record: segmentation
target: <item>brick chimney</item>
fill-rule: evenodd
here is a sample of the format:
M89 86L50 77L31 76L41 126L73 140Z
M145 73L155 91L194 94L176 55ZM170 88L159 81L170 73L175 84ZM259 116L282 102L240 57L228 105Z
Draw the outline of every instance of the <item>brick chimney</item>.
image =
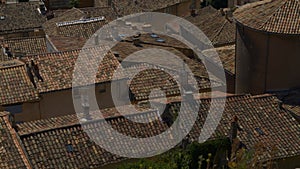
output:
M236 116L234 116L231 123L230 134L230 138L231 142L237 138L238 132L238 131L242 131L242 130L239 125L238 122L238 117Z

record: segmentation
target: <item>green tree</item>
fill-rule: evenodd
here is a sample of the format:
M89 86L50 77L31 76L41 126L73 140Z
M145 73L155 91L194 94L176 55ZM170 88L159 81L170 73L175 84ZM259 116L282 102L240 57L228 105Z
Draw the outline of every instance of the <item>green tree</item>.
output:
M223 8L227 8L228 4L228 0L204 0L201 4L202 8L203 7L210 5L217 9Z
M79 5L79 0L70 0L70 3L71 7L76 7L76 9Z

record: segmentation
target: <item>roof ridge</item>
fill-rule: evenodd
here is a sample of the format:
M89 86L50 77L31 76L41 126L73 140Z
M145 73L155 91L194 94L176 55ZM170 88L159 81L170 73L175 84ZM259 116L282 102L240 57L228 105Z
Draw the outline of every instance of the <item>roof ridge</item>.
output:
M3 120L4 120L7 127L12 138L12 140L17 149L19 154L22 158L21 158L23 162L27 169L31 169L32 167L29 159L26 153L27 153L23 146L23 145L18 135L14 129L13 130L12 126L9 121L9 117L8 116L10 115L5 115L7 116L2 116Z
M46 132L53 130L66 128L74 126L78 126L87 125L93 123L95 123L109 120L118 119L126 117L143 115L148 114L152 114L156 112L158 110L152 109L148 110L142 111L136 113L130 114L126 114L124 115L120 114L116 114L105 117L102 114L102 117L93 119L85 122L85 121L80 122L80 118L75 114L57 117L52 118L48 119L37 120L29 122L27 122L25 123L39 122L52 120L57 119L62 119L68 117L72 117L78 119L73 122L69 122L65 124L55 125L39 129L25 132L20 132L19 130L19 134L21 137L34 134Z
M214 42L214 41L218 36L218 34L219 36L227 23L227 20L225 20L224 23L223 23L221 28L220 29L215 35L212 39L212 42Z
M41 38L46 39L46 37L42 36L32 36L28 37L19 37L8 39L4 39L1 41L7 41L16 40L20 40L33 39L40 39Z
M268 19L262 24L261 25L259 28L260 29L265 29L265 25L269 22L270 22L271 19L281 10L283 6L287 4L288 1L292 1L290 0L279 0L282 1L286 1L281 5L274 11L272 15L270 15ZM271 2L273 2L272 0Z

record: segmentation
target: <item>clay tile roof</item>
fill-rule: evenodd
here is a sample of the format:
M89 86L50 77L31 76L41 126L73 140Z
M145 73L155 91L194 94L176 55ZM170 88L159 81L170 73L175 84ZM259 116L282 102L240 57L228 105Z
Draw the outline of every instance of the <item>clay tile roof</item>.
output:
M43 23L47 20L40 14L39 13L37 9L39 6L39 2L25 2L23 3L3 4L0 5L0 16L4 16L4 17L3 21L1 18L0 23L1 27L0 28L0 34L13 32L23 30L25 30L37 28L41 28Z
M32 168L29 163L28 159L25 154L23 149L22 148L20 140L14 129L12 127L10 122L9 113L7 112L0 112L0 125L1 129L0 130L1 134L0 141L0 159L1 163L0 164L0 168L11 169L18 169L22 168L26 169L30 169Z
M29 79L24 63L17 60L12 60L10 61L0 62L0 92L0 105L6 105L19 103L33 101L38 99L38 93Z
M67 126L65 125L61 126L63 119L69 119L69 117L60 117L62 118L50 119L47 121L40 121L19 125L21 132L24 129L32 132L20 136L24 146L28 154L31 164L36 168L43 168L47 167L56 168L93 168L120 161L125 158L113 154L103 149L92 140L88 136L79 123ZM105 120L116 130L129 136L138 137L150 137L158 134L164 131L168 127L158 120L146 124L138 123L133 123L122 117L112 117ZM102 118L91 123L83 123L83 125L96 132L103 129L100 124L104 122ZM145 120L150 118L157 117L157 113L153 111L144 113L143 112L133 115L136 118ZM49 126L52 128L48 130L40 130L36 133L38 127L35 125L44 126ZM122 140L117 140L111 143L117 147L122 146ZM66 146L68 144L72 146L73 151L68 153ZM142 148L157 146L151 143L147 147L143 146ZM113 111L111 108L109 112Z
M8 39L6 40L0 41L1 46L8 46L10 51L14 54L16 55L20 54L25 55L39 54L43 53L47 53L46 37L29 37L27 38ZM2 57L6 59L10 59L4 54L5 53L1 51L0 53L0 57Z
M112 0L112 2L118 14L119 15L123 16L136 13L143 12L150 12L158 10L171 6L175 5L185 0L155 0L150 2L146 0L133 0L135 1L129 0L120 1L116 0Z
M86 17L98 17L103 16L109 21L111 21L117 19L117 16L112 7L87 7L85 8L76 8L84 13ZM58 9L53 11L54 15L55 18L64 15L64 13L70 10L71 9Z
M124 68L124 71L127 77L131 79L129 87L136 101L148 100L151 93L151 95L151 99L163 97L162 93L152 93L150 92L156 89L161 89L168 98L175 96L179 96L181 95L177 80L180 78L180 74L179 70L175 70L166 68L159 66L146 63L139 63L128 67ZM198 86L199 92L202 92L211 89L210 82L208 78L195 77ZM188 77L189 84L193 85L190 76ZM140 72L136 75L135 74L136 72Z
M215 50L218 54L218 56L222 63L224 69L226 70L233 75L235 74L235 45L231 45L227 46L224 46L215 48ZM204 50L203 53L206 54L206 52L211 52L211 50ZM215 57L212 58L216 63L217 61ZM212 56L214 55L210 55L208 56Z
M256 144L261 143L266 147L266 151L260 159L265 160L283 158L294 156L298 156L300 153L300 140L299 136L300 132L300 125L292 115L283 109L280 109L278 100L273 96L263 95L265 96L233 96L227 97L225 109L221 120L215 132L212 137L212 139L221 135L230 136L230 124L234 116L238 117L240 126L243 130L238 133L238 137L249 149L253 148ZM217 105L221 101L225 98L216 98L214 99L202 99L201 101L198 120L190 133L191 139L196 139L198 138L205 120L207 116L210 103ZM170 108L171 111L177 111L180 106L180 103L174 103ZM270 152L275 146L279 150L275 152ZM262 133L257 132L258 128ZM271 153L276 153L272 157Z
M38 89L40 93L49 92L59 90L69 89L72 87L73 73L74 67L81 50L73 50L71 51L61 52L30 56L26 57L26 61L30 61L32 58L39 68L40 73L44 80L44 82L39 82L37 78L35 78ZM107 82L111 80L114 72L117 68L119 66L119 62L111 52L108 52L104 58L99 66L99 71L94 82L98 83ZM103 51L105 47L97 47L86 49L90 51L95 56ZM82 77L81 81L85 81L84 77ZM83 57L88 56L84 55L80 55Z
M49 20L43 24L44 29L46 34L50 36L55 35L57 35L56 23L70 21L82 19L85 15L82 11L76 8L72 8L72 9L66 11L62 14L59 16Z
M98 30L108 22L107 18L110 19L115 18L111 15L105 16L110 10L106 8L85 8L81 9L73 8L63 12L59 12L58 16L54 18L47 21L44 25L45 31L49 38L48 38L58 51L63 51L81 49L89 38Z
M276 33L289 34L300 34L300 3L298 0L264 0L266 1L251 3L241 7L234 12L234 15L237 21L246 26L256 29L268 32Z
M278 99L282 101L283 107L292 112L300 122L300 89L292 89L294 90L280 91L274 93L277 97Z
M117 19L117 15L113 9L112 7L89 7L87 8L80 8L80 10L84 12L87 16L92 17L97 17L104 16L107 21L112 21L116 19Z
M185 18L199 28L208 38L212 43L215 46L221 46L225 45L232 44L235 42L235 28L236 30L235 24L230 18L226 19L226 17L222 16L221 12L210 6L208 6L197 11L197 16L193 17L194 16L189 16Z
M203 99L199 100L200 104L199 115L197 120L190 132L190 140L197 140L205 120L207 116L210 103L217 105L222 101L226 101L225 110L216 131L210 139L216 138L221 135L228 136L230 131L230 124L234 116L238 117L240 126L243 130L238 133L238 137L248 148L252 148L256 143L261 143L265 146L266 152L260 157L264 160L283 158L298 156L300 151L299 124L289 113L279 107L279 102L275 97L267 95L261 96L232 96ZM68 167L77 168L98 167L124 159L106 151L92 141L83 130L82 126L74 121L76 115L72 116L58 117L53 119L34 121L36 122L28 122L18 125L20 137L28 155L32 165L36 168L43 168L47 166L54 168L64 168ZM120 116L114 116L115 112L114 108L106 110L112 112L112 116L108 115L106 121L116 130L124 134L136 137L150 137L165 131L168 127L164 122L157 120L146 124L136 123L132 123ZM143 111L136 114L126 115L134 118L141 119L157 118L158 113L155 110L151 111ZM88 128L96 132L104 129L100 127L103 119L98 119L90 123L82 123ZM177 112L181 105L181 102L171 102L167 107L167 111L172 113ZM120 146L124 146L122 140L116 140L111 145L116 147ZM270 153L274 145L279 150L270 157ZM68 144L72 146L73 152L68 152L66 146ZM146 146L161 146L150 143ZM175 137L170 134L170 142ZM194 105L186 104L187 108ZM148 147L140 147L146 149Z
M90 23L72 24L64 26L56 26L57 32L57 34L63 37L82 37L86 39L86 40L90 38L96 31L106 24L106 21L104 20L100 20L102 21L88 22Z
M164 36L165 43L152 42L156 40L154 40L150 38L145 37L150 35L143 35L140 39L142 44L142 47L136 47L130 40L125 42L120 42L115 45L112 49L112 51L117 52L118 52L119 56L119 60L121 61L127 57L128 56L140 50L153 48L166 50L174 54L184 61L189 67L189 68L196 77L203 78L208 78L208 74L204 65L200 60L200 59L193 58L194 56L185 55L182 51L183 51L189 48L187 48L179 42L176 40L172 38ZM155 57L152 63L156 63L159 61L160 63L164 63L164 65L167 65L169 69L170 68L175 70L178 68L178 64L174 61L170 60L166 61L165 58ZM219 79L211 74L211 78L213 79L217 86L221 84ZM145 62L145 58L143 57L148 57L145 55L140 57L139 56L140 60L139 60L134 61L141 63L141 62Z

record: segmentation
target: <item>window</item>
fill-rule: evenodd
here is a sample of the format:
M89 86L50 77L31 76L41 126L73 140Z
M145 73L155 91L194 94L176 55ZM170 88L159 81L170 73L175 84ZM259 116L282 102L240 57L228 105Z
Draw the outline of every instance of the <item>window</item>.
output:
M66 147L68 153L73 153L74 149L72 144L67 144Z
M13 114L23 113L22 112L22 104L18 104L18 105L7 106L5 107L5 111L9 112Z

